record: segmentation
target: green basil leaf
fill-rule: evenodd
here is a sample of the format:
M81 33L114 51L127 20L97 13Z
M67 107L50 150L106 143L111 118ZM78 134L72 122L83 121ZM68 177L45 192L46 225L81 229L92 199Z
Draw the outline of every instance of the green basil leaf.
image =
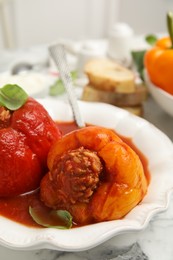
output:
M77 71L71 71L71 76L73 81L77 79Z
M147 35L145 38L146 42L150 45L152 46L155 45L155 44L158 39L155 35Z
M59 80L56 80L54 84L51 87L50 85L49 94L51 96L55 96L62 95L65 91L65 89L63 83L61 79L57 79ZM77 71L73 71L71 72L71 76L73 83L76 80L77 76Z
M144 80L143 76L144 64L144 57L146 50L141 50L139 51L132 51L131 53L134 65L135 65L136 69L138 72L142 80Z
M49 212L45 211L46 216L42 217L36 209L30 206L29 208L29 212L31 216L36 223L40 225L48 228L65 229L70 229L72 226L72 217L70 213L68 211L64 210L50 210Z
M0 104L10 110L16 110L20 108L26 101L28 97L27 93L20 87L18 85L8 84L0 88Z
M65 90L62 80L58 79L60 80L55 81L55 82L51 87L50 85L49 95L52 96L57 96L62 94L66 91Z
M71 228L72 224L72 217L70 213L68 211L64 210L52 210L50 214L50 215L55 217L55 216L59 218L65 223L67 228Z

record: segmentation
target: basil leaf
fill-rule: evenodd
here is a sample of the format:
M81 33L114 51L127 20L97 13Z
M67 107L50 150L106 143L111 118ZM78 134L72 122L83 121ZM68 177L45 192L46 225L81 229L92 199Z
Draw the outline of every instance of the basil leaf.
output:
M144 68L144 57L146 50L142 50L140 51L132 51L131 53L134 65L135 65L136 69L138 72L142 80L144 80L143 72Z
M58 79L60 80L58 80L50 87L49 94L51 96L57 96L62 94L66 91L65 90L62 80Z
M73 81L77 79L77 71L71 71L71 76Z
M0 88L0 105L1 105L12 111L15 110L19 109L26 101L28 97L27 93L20 87L18 85L8 84Z
M56 217L61 219L65 224L67 228L71 228L72 224L72 217L70 213L68 211L64 210L53 210L50 212L50 216Z
M55 81L55 82L51 87L50 85L49 95L51 96L55 96L62 95L65 91L65 89L63 83L61 79L59 79ZM77 71L72 71L71 74L72 81L74 82L77 77Z
M145 38L146 42L150 45L152 46L155 45L155 44L158 39L155 35L147 35Z
M48 212L45 211L46 216L42 217L37 210L37 209L30 206L29 208L29 212L34 221L38 224L45 227L49 228L64 229L68 229L72 227L72 217L70 213L68 211L64 210L51 210Z

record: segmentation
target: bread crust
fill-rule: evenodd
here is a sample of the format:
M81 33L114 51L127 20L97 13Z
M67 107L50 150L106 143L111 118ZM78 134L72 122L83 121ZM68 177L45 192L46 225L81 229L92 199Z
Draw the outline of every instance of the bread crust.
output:
M146 100L147 96L147 90L145 86L143 85L136 85L135 88L135 92L131 93L119 93L103 90L94 88L94 87L90 85L86 85L84 88L81 99L85 101L89 101L102 102L118 106L137 106L139 105Z
M135 91L134 76L133 72L114 62L110 60L105 58L99 58L101 59L96 58L98 59L93 59L87 62L84 69L85 74L88 76L89 81L91 85L98 89L120 93L131 93Z

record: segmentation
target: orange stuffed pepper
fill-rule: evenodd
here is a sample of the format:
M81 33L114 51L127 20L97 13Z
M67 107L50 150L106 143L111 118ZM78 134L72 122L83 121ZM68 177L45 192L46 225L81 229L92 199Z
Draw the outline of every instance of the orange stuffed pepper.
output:
M55 209L60 209L69 211L73 217L74 222L78 224L85 224L122 218L125 215L141 201L147 192L147 183L142 164L137 154L125 143L116 135L114 131L100 127L90 126L74 131L64 136L58 141L53 144L48 155L48 162L49 172L42 179L40 187L40 196L42 201L49 207Z

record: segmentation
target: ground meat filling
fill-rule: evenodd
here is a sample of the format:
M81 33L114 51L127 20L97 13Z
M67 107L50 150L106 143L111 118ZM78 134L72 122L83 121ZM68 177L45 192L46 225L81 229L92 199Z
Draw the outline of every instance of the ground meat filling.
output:
M0 106L0 129L2 129L8 127L10 123L10 119L11 115L9 110L2 106Z
M56 175L56 189L58 204L62 204L69 203L74 204L77 202L83 202L87 203L93 194L93 192L97 189L99 182L99 177L103 169L101 161L96 152L91 151L82 147L71 151L69 151L63 155L56 165L54 165L54 169L51 175L54 180Z

